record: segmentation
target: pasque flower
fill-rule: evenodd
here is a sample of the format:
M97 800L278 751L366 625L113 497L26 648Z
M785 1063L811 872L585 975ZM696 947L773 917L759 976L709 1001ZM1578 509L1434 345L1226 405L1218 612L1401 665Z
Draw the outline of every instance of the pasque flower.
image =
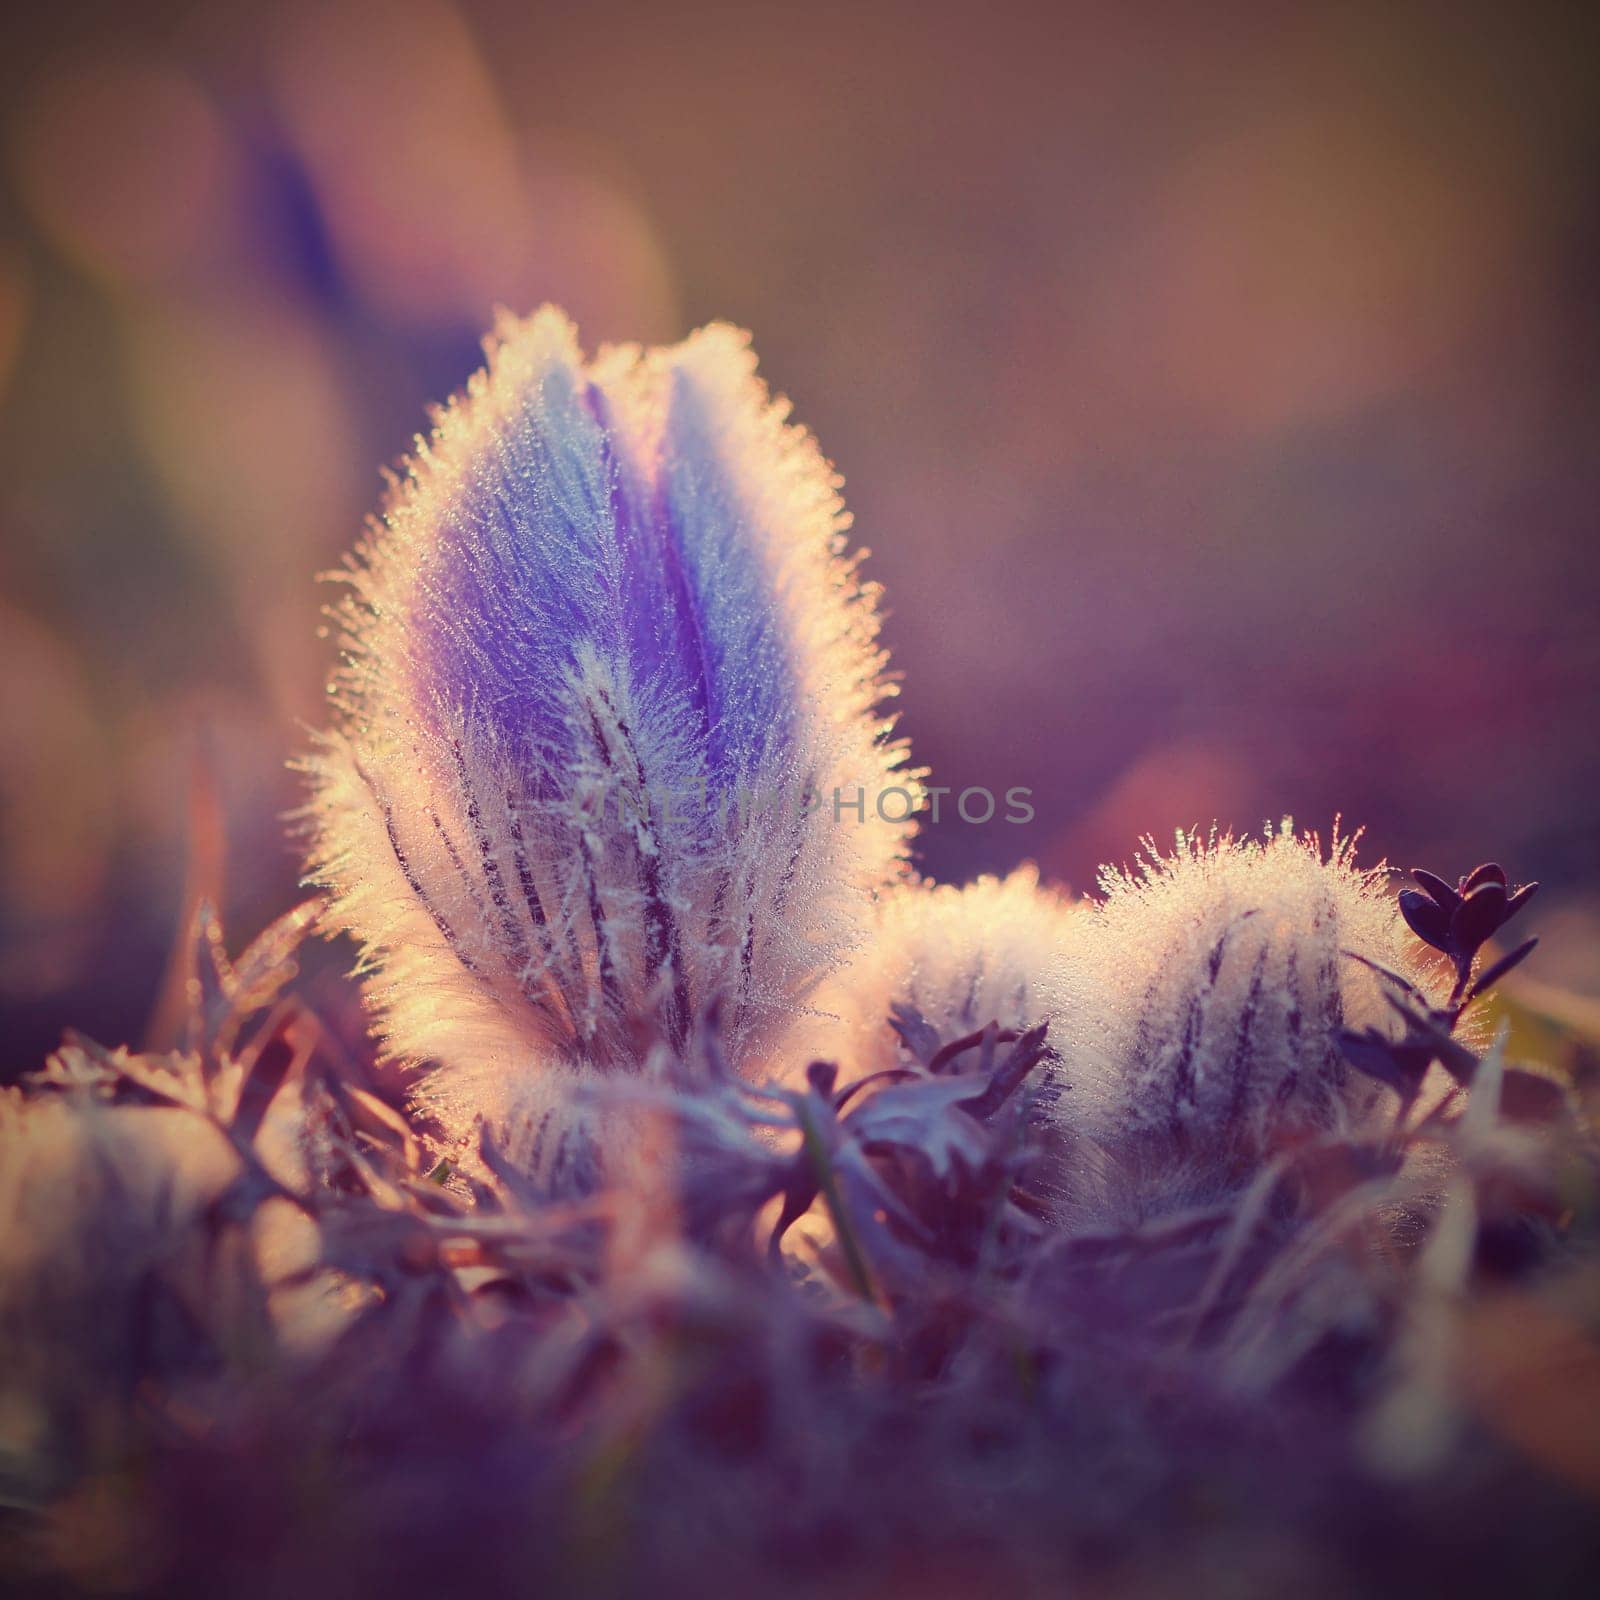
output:
M820 994L817 1006L834 1018L831 1028L820 1031L811 1049L854 1069L882 1071L917 1054L906 1033L926 1028L929 1048L940 1048L994 1024L1012 1033L1053 1021L1062 1000L1062 966L1066 947L1090 912L1087 906L1041 884L1036 868L1023 865L1004 878L985 875L962 887L916 881L898 885L879 898L861 955Z
M1380 869L1365 872L1354 864L1355 839L1336 837L1326 855L1315 836L1297 836L1288 823L1258 839L1180 837L1170 856L1151 851L1135 870L1107 871L1100 901L1066 967L1063 1052L1068 1089L1059 1102L1073 1130L1110 1147L1130 1143L1235 1154L1247 1162L1284 1135L1361 1123L1388 1091L1351 1068L1340 1045L1345 1028L1369 1027L1388 1037L1401 1029L1375 967L1406 974L1427 986Z
M368 996L393 1055L440 1066L429 1095L446 1120L517 1109L533 1143L574 1075L636 1068L654 1041L676 1051L715 1004L724 1049L741 1065L756 1061L850 944L861 909L902 870L909 807L873 804L905 757L886 720L875 588L859 578L833 469L760 382L744 335L712 325L672 349L613 348L586 362L567 319L548 308L527 321L503 320L465 394L440 410L345 573L351 591L336 611L343 658L330 686L335 722L311 759L310 878L331 894L331 924L358 940Z

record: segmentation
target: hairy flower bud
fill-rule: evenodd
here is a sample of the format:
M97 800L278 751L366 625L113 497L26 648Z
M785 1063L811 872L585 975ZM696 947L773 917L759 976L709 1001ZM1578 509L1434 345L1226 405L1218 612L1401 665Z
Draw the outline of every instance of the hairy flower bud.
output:
M430 1092L433 1107L455 1124L515 1103L535 1125L586 1070L632 1070L653 1039L678 1049L714 1002L735 1063L753 1062L848 947L870 896L900 872L909 829L871 805L840 813L832 797L881 790L905 755L877 708L885 694L874 588L857 577L835 475L812 441L765 392L743 334L713 325L670 350L608 349L586 364L567 319L548 307L526 322L503 321L466 393L442 409L347 571L352 592L337 612L344 658L331 686L336 723L312 759L310 880L331 892L333 924L360 942L368 995L392 1054L442 1065Z
M818 1006L838 1020L814 1042L814 1052L838 1059L849 1069L867 1071L893 1066L905 1057L889 1019L914 1015L946 1044L996 1023L1006 1030L1023 1030L1054 1019L1060 1004L1063 950L1087 908L1040 884L1036 868L1026 864L1004 878L984 876L963 887L908 883L886 892L880 900L866 950L819 998Z
M1297 837L1288 823L1259 840L1183 837L1169 857L1152 852L1134 871L1109 871L1102 877L1103 896L1068 962L1065 1030L1058 1032L1069 1090L1060 1104L1074 1131L1108 1147L1133 1141L1254 1158L1285 1134L1357 1124L1387 1100L1387 1090L1350 1068L1339 1045L1340 1028L1372 1024L1391 1034L1401 1031L1376 974L1356 956L1404 974L1413 944L1384 887L1384 872L1354 866L1354 840L1336 838L1327 857L1315 836Z

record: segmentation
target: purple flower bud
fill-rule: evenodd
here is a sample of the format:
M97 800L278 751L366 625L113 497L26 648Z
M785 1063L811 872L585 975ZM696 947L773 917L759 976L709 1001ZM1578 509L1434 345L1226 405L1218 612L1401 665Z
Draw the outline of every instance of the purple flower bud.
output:
M758 380L745 336L715 325L666 350L608 349L586 364L567 319L548 307L526 322L504 321L487 347L488 364L439 415L345 573L352 591L336 611L344 656L331 686L335 723L312 758L310 879L332 894L332 923L359 941L369 997L393 1055L441 1064L430 1099L449 1118L523 1104L537 1123L574 1072L635 1067L653 1039L679 1049L715 1001L730 1055L749 1067L849 946L870 896L900 873L910 828L872 806L840 809L831 800L884 788L905 753L889 736L874 587L858 578L833 469Z

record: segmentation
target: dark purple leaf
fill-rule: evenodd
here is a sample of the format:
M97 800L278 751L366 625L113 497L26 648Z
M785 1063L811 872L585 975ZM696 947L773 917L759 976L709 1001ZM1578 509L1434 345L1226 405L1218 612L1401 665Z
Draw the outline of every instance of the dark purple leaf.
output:
M815 1059L807 1065L806 1072L807 1082L814 1091L825 1098L831 1098L838 1077L838 1066L834 1063Z
M1389 1005L1405 1022L1408 1031L1405 1046L1428 1050L1431 1058L1437 1058L1458 1082L1469 1087L1477 1068L1479 1058L1452 1037L1450 1030L1454 1025L1455 1013L1415 1008L1393 994L1385 994L1384 998Z
M1470 1001L1489 990L1525 960L1539 942L1537 936L1529 939L1512 951L1499 959L1478 976L1465 996L1465 1001Z
M1398 991L1409 996L1419 1003L1426 1003L1426 998L1418 987L1407 979L1381 964L1354 950L1345 949L1340 953L1347 958L1355 961L1367 968Z
M834 1096L833 1105L835 1113L842 1112L848 1103L862 1091L873 1084L891 1081L899 1081L920 1076L913 1068L887 1068L869 1074L850 1083Z
M1519 912L1538 890L1540 884L1536 881L1522 886L1509 896L1503 920L1508 921Z
M1036 1066L1055 1054L1044 1042L1048 1029L1048 1023L1043 1023L1019 1036L1003 1062L989 1077L983 1093L967 1104L967 1110L981 1121L994 1114L1017 1090Z
M800 1162L795 1164L792 1177L784 1192L784 1204L769 1241L769 1255L774 1259L778 1258L782 1241L789 1227L809 1210L819 1191L819 1186L810 1163Z
M1417 936L1432 947L1445 952L1450 950L1451 919L1448 913L1432 899L1416 890L1404 890L1399 897L1399 908L1408 925Z
M1451 952L1459 958L1468 957L1493 935L1505 919L1507 900L1505 884L1486 879L1467 893L1451 918L1449 931Z
M1413 868L1410 875L1446 912L1452 912L1460 899L1459 893L1443 879L1425 869Z
M1389 1086L1407 1100L1414 1097L1431 1061L1431 1052L1425 1047L1411 1047L1388 1040L1374 1031L1359 1032L1343 1028L1338 1035L1339 1046L1346 1059L1359 1071Z
M1012 1030L999 1030L996 1023L992 1022L985 1027L951 1041L942 1047L928 1063L930 1070L937 1073L947 1068L956 1056L981 1045L989 1038L992 1042L1011 1042L1019 1036Z
M1508 887L1508 878L1504 868L1495 862L1486 862L1474 869L1461 883L1461 894L1465 896L1484 883L1497 883L1503 888Z

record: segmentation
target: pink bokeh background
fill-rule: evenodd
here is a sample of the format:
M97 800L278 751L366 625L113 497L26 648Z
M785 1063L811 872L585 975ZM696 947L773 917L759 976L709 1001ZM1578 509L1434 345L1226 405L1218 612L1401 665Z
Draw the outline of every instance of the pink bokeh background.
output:
M1600 105L1589 80L1597 29L1576 8L1183 6L557 6L341 0L326 5L43 8L10 24L0 69L0 975L5 1075L31 1064L70 1020L111 1040L142 1036L192 872L194 771L211 775L224 835L210 865L237 935L292 903L297 867L281 820L299 797L286 763L315 722L329 657L313 575L336 564L433 401L466 380L494 305L566 304L590 340L670 340L714 316L752 328L765 370L834 457L888 603L906 729L941 785L1033 789L1032 824L929 829L924 866L953 880L1029 857L1079 888L1144 834L1193 824L1366 823L1371 853L1458 873L1488 854L1543 880L1544 977L1594 988L1600 881L1596 512Z

